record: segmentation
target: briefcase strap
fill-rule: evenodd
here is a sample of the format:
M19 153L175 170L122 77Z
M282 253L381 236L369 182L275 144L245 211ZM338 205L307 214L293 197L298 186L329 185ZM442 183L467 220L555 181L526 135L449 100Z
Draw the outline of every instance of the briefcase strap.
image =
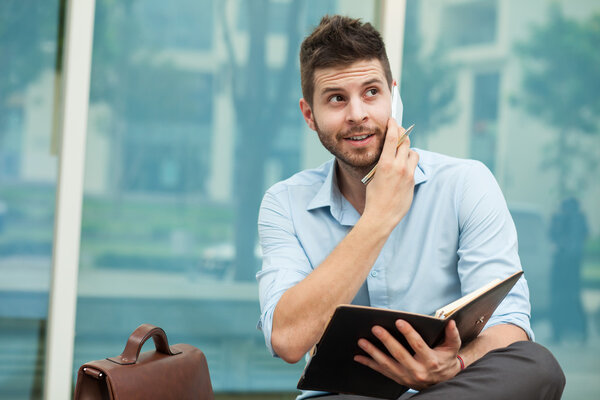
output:
M155 345L157 351L171 356L182 353L179 351L174 351L170 348L166 334L163 329L149 324L142 324L132 333L128 340L125 348L121 355L115 357L107 358L108 360L121 365L126 365L135 364L137 361L143 344L151 337L153 338Z
M83 367L83 370L82 368L83 373L98 380L102 380L105 378L105 374L101 371L94 368L88 367Z

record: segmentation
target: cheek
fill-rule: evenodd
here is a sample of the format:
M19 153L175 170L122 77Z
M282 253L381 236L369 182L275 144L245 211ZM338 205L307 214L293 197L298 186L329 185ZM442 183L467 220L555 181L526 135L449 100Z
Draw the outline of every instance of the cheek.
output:
M379 113L371 115L371 123L383 132L385 133L387 129L387 126L389 118L391 114L392 113L379 112Z
M387 122L391 115L391 104L390 104L386 102L382 104L380 104L372 110L372 118L377 121L378 124L383 125L387 125Z
M336 132L340 131L344 129L344 118L342 113L328 112L323 112L314 116L314 120L320 130L324 132Z

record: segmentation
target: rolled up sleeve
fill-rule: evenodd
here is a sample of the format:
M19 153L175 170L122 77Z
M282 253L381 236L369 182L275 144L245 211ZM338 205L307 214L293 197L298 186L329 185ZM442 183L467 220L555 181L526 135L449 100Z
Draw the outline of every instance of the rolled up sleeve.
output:
M261 204L258 221L259 238L263 256L262 268L256 275L258 282L261 313L257 328L263 332L266 345L273 356L277 356L271 345L271 336L273 324L273 316L276 305L284 292L305 278L313 269L296 235L290 210L286 208L280 198L285 198L288 192L278 192L272 189L266 193Z
M459 212L459 254L458 271L463 294L469 293L486 283L496 278L503 279L522 269L518 253L517 235L515 226L501 191L493 175L482 163L474 161L464 177L462 187L457 198L457 205ZM523 276L508 294L489 320L485 328L500 324L513 324L523 329L532 341L534 336L530 326L530 313L529 292L526 280Z

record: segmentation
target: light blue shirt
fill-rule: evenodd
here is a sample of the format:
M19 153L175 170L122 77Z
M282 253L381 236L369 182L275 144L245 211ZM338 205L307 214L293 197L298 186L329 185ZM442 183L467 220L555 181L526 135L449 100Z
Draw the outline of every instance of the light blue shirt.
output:
M479 161L458 159L431 152L415 149L420 157L415 173L415 190L412 207L390 235L353 303L358 304L428 314L497 278L505 278L521 269L516 230L500 188L490 171ZM263 256L262 270L258 274L261 314L258 326L264 334L267 347L276 356L271 345L271 335L274 309L284 292L302 280L321 264L359 219L360 215L342 195L337 186L334 159L315 169L305 170L271 187L265 194L259 212L258 227ZM488 321L486 328L498 324L513 324L522 328L531 339L529 292L525 278L521 278Z

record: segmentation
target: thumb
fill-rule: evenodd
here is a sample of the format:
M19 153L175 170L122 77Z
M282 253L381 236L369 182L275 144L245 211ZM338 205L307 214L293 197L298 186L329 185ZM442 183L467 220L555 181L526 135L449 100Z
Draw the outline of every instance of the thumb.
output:
M445 347L455 349L457 353L460 348L462 343L459 332L457 328L455 320L451 320L447 325L445 329L445 339L441 346Z

